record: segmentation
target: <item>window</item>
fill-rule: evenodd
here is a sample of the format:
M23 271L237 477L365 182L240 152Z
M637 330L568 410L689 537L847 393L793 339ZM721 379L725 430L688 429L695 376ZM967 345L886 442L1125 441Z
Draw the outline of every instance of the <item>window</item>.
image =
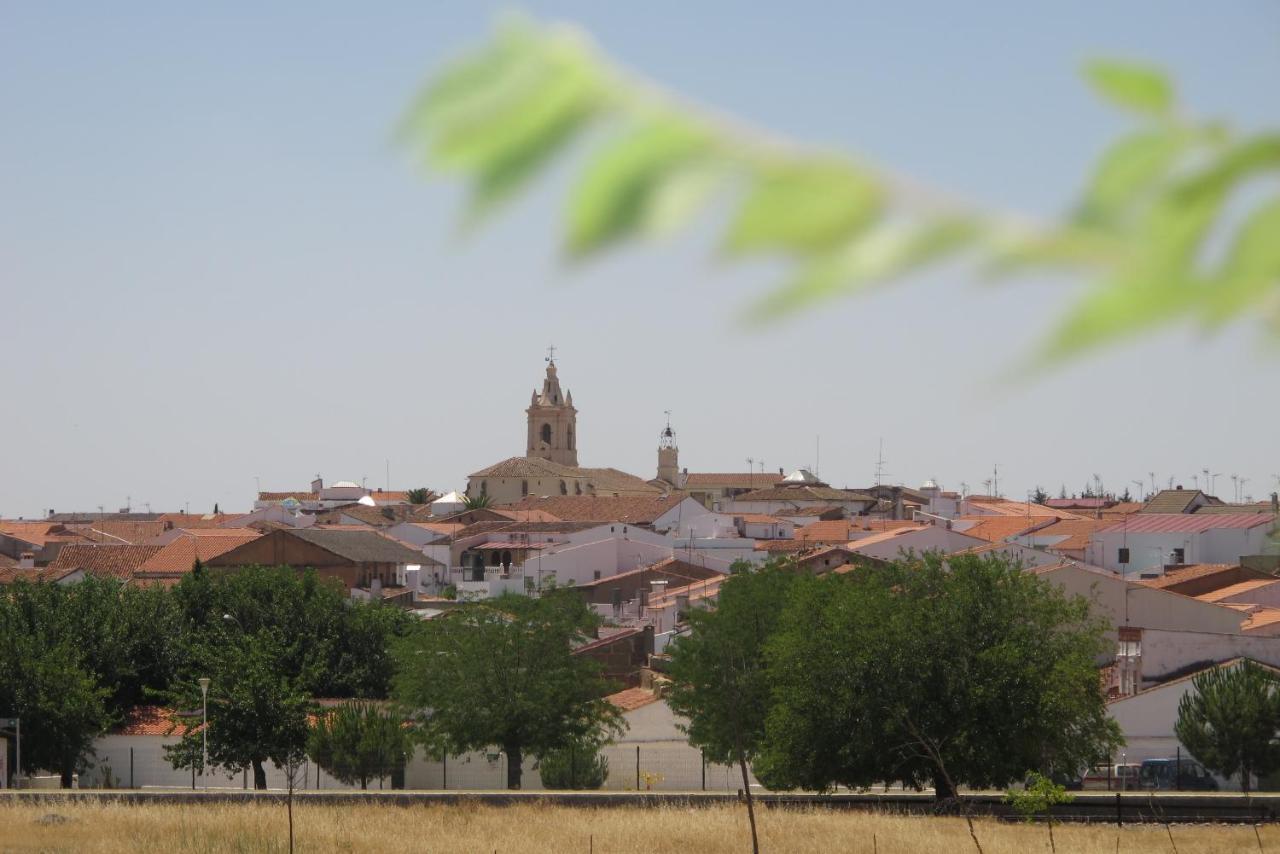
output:
M487 495L487 480L482 480L480 487L480 495Z
M582 487L581 482L575 482L575 494L580 495L582 494Z
M574 438L572 429L571 428L567 430L567 447L570 451L574 448Z
M593 573L593 579L597 581L601 579L601 571L596 569Z
M1185 552L1183 548L1174 548L1173 551L1174 564L1185 564Z
M522 480L522 496L527 496L529 493L529 486L527 480Z
M541 440L545 445L550 445L552 440L552 429L550 424L544 423L541 428Z
M560 483L560 495L567 495L568 493L567 485L565 481L561 480Z

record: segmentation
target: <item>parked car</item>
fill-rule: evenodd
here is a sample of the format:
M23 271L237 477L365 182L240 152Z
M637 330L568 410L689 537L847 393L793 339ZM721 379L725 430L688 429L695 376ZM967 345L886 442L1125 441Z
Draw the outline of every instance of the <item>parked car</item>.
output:
M1087 771L1081 781L1081 788L1087 790L1111 790L1118 791L1140 789L1140 765L1135 763L1113 764L1103 763L1094 766Z
M1139 772L1139 781L1143 789L1170 790L1177 789L1191 791L1216 791L1219 787L1216 781L1200 763L1187 759L1166 758L1145 760L1141 764Z

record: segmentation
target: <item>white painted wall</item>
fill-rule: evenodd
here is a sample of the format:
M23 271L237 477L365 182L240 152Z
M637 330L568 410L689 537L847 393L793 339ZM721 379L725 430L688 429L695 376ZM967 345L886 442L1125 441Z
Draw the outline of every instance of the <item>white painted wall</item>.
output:
M1069 564L1059 568L1045 571L1041 577L1057 585L1070 595L1079 595L1091 600L1097 612L1106 617L1113 626L1128 625L1148 629L1162 629L1185 633L1239 634L1241 625L1246 617L1240 611L1123 579L1116 575Z
M1131 574L1160 569L1166 563L1169 555L1176 547L1184 550L1183 563L1238 563L1241 556L1262 553L1268 540L1269 526L1260 525L1253 528L1221 528L1200 532L1165 532L1137 533L1120 529L1097 532L1093 535L1085 552L1087 562ZM1126 567L1119 564L1119 549L1125 546L1130 549L1130 561Z
M1280 667L1280 638L1266 636L1202 632L1173 629L1144 629L1142 636L1141 676L1144 683L1151 684L1166 680L1170 674L1178 673L1195 664L1225 661L1240 657L1246 657L1276 667Z
M905 551L914 551L917 555L930 551L939 551L949 554L986 544L986 541L938 526L930 526L925 528L911 529L903 534L883 541L867 543L851 542L847 548L868 557L890 560L895 560Z

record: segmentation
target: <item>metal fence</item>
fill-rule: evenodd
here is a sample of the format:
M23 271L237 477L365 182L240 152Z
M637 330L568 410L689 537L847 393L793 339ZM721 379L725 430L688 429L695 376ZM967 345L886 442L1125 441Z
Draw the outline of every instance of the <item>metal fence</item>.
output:
M603 791L683 791L735 792L743 787L739 768L705 761L700 751L683 741L624 742L607 746L600 751L609 764ZM99 745L95 764L79 778L81 788L244 790L253 786L251 773L231 774L211 770L208 775L173 768L166 759L160 738L128 742L122 739ZM389 778L371 781L370 790L397 788L453 791L506 789L508 766L506 755L497 750L441 758L429 757L418 751L406 763L402 781ZM352 790L360 787L341 783L309 761L299 770L294 787L299 790ZM544 790L536 758L524 759L521 789ZM285 789L287 781L283 770L270 765L267 769L267 786L272 789Z

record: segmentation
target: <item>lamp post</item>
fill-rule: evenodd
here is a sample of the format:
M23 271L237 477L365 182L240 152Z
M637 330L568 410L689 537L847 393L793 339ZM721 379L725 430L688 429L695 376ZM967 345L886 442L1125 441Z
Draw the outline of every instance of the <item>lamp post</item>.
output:
M208 760L207 739L207 697L210 680L208 677L202 677L197 680L201 690L202 696L202 758L201 773L205 791L207 791L207 764Z

